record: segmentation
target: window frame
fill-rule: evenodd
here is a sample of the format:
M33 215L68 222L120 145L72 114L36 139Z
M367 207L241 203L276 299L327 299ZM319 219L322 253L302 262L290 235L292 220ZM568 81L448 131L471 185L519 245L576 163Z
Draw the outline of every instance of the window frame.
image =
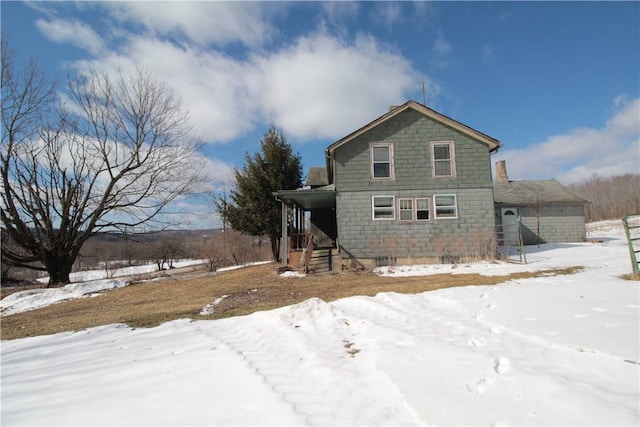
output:
M415 213L416 222L432 222L432 218L433 218L432 214L431 197L418 197L414 199L415 205L414 213ZM419 219L418 216L418 212L419 210L424 211L424 209L418 209L418 200L426 200L427 202L427 207L426 211L428 212L428 218L426 219Z
M376 195L371 197L372 217L372 221L396 221L396 197L389 195ZM391 199L391 204L390 211L393 217L376 217L376 207L375 200L379 198L381 199L386 198Z
M443 178L447 179L456 178L457 176L455 157L455 145L454 141L430 141L431 166L432 168L432 178ZM441 146L446 144L449 148L449 159L445 160L435 159L435 150L436 146ZM436 162L444 162L449 161L450 174L446 175L440 175L436 174Z
M370 155L370 176L372 181L391 181L395 180L394 164L394 160L393 143L375 142L377 143L370 143L369 147ZM389 160L388 159L389 169L389 176L381 177L375 177L375 164L380 163L388 163L386 162L376 162L374 158L374 153L375 149L380 147L384 147L388 148Z
M433 196L433 202L434 218L441 219L458 219L458 213L457 194L438 194ZM453 197L453 205L438 205L437 200L440 197ZM454 216L444 215L438 214L438 207L443 208L454 208Z
M410 222L414 222L416 219L415 203L415 199L411 197L403 197L398 199L398 221L403 223ZM402 213L407 211L411 214L411 219L402 219ZM411 203L410 209L403 209L402 203L408 201Z
M431 197L398 197L398 222L403 223L427 223L432 222L432 214ZM418 200L427 200L427 209L418 209ZM418 219L418 211L425 211L429 214L427 219ZM402 208L402 201L411 201L411 208L410 210ZM411 219L402 219L402 212L406 212L411 211Z

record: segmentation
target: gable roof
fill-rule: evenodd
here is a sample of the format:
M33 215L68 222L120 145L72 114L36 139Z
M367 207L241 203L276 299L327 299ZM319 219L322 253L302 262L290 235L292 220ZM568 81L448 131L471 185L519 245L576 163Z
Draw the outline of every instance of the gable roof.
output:
M494 191L494 200L496 204L511 205L530 205L538 203L547 204L581 204L588 203L588 201L557 181L553 180L534 180L530 181L521 181L495 182L493 187Z
M326 149L327 157L332 157L335 150L345 144L388 120L409 109L412 109L432 119L456 130L487 145L490 152L496 151L501 147L501 143L497 140L485 134L463 124L434 110L412 100L392 109L387 113L354 132L335 142Z

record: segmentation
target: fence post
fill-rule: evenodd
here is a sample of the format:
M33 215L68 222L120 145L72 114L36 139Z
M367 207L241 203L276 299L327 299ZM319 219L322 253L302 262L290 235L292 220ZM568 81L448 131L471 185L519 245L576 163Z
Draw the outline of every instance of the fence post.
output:
M640 267L639 269L637 254L640 250L636 250L633 242L640 239L637 237L633 238L630 229L635 229L640 228L640 226L630 226L628 220L630 217L628 216L622 219L628 244L632 266L634 274L640 274Z
M522 234L522 221L520 215L518 215L517 225L518 237L519 249L520 257L520 261L524 263L525 264L527 264L526 256Z

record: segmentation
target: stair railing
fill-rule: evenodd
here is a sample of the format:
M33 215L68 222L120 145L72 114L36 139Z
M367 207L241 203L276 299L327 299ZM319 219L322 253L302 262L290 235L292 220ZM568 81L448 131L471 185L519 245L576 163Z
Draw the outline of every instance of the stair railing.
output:
M304 272L307 273L309 272L309 267L313 250L313 234L309 234L307 245L304 251Z

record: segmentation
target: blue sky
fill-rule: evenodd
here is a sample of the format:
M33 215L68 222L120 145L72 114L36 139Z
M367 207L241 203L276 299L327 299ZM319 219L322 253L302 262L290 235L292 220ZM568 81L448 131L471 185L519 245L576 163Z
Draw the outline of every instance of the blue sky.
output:
M501 141L504 146L492 161L506 159L510 179L557 179L566 184L582 181L597 173L602 176L636 173L640 170L640 2L632 2L94 2L0 2L3 37L7 36L20 57L34 57L50 74L63 80L69 71L90 67L127 70L139 65L161 78L181 97L205 146L204 152L210 163L211 180L219 187L234 168L243 166L245 152L257 152L261 135L272 123L281 128L296 152L302 156L304 168L324 165L324 148L388 111L388 107L411 99L421 102L424 83L428 106Z

